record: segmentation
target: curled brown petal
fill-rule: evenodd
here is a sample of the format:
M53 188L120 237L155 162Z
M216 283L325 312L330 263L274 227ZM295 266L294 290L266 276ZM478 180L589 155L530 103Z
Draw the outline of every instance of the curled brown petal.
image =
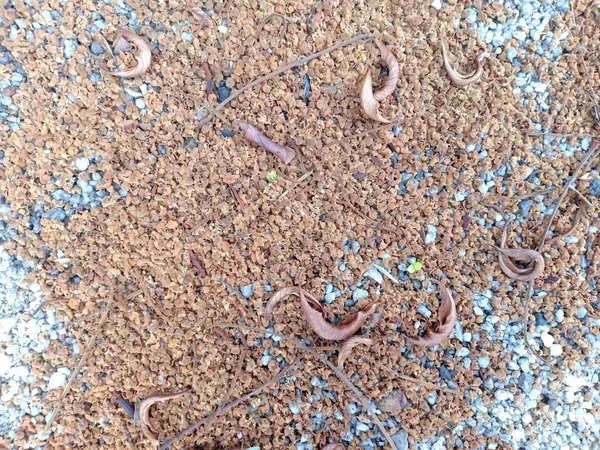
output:
M506 243L508 224L508 220L504 227L500 247L493 246L499 253L499 264L503 272L511 279L522 281L531 281L538 277L542 274L545 267L545 262L543 256L537 251L530 249L510 249L504 248ZM517 265L514 261L519 261L527 264L524 268Z
M138 66L123 70L111 73L112 75L124 78L132 78L140 75L147 71L151 63L151 47L145 40L134 32L121 28L117 28L118 31L124 39L136 46L138 53L136 56Z
M452 82L458 86L465 86L479 80L483 73L483 66L482 62L485 57L485 53L480 54L476 61L476 69L469 73L463 73L456 69L452 62L447 43L443 34L442 33L441 39L443 59L444 65Z
M296 287L287 287L276 292L267 303L264 314L266 319L269 320L273 310L278 303L284 298L290 295L295 295L299 296L300 288ZM311 294L307 291L304 290L304 294L313 305L314 309L320 308L321 306L317 299Z
M373 302L355 314L349 316L337 325L334 325L328 322L323 313L323 309L314 296L301 288L293 287L288 287L276 293L269 301L265 310L265 317L268 319L275 305L283 298L289 295L296 295L300 297L301 306L305 317L311 327L321 338L329 340L344 340L356 333L366 320L376 309L380 302Z
M416 345L425 346L432 346L440 343L452 334L457 317L455 303L451 292L445 284L440 281L439 283L439 287L442 298L438 312L438 324L434 330L429 330L424 336L415 338L407 337L407 340Z
M257 129L253 126L242 121L237 120L233 123L235 124L244 130L245 134L244 133L245 138L266 150L281 159L284 164L290 164L297 154L293 149L279 145L264 135Z
M375 100L382 101L384 98L393 93L396 87L399 75L399 65L397 60L389 48L378 41L376 43L381 53L381 57L385 62L388 68L388 75L381 89L373 94Z
M156 403L163 402L181 397L190 391L189 389L181 392L153 396L137 402L134 415L134 424L140 427L144 435L153 442L157 442L159 437L159 431L151 424L150 417L150 408Z
M374 120L384 123L390 123L390 120L382 116L379 110L379 103L375 98L373 93L372 78L370 71L368 70L359 81L357 85L357 89L360 96L361 105L363 110L368 117Z
M355 347L359 345L364 345L371 346L374 342L374 340L363 336L354 336L349 339L342 344L338 357L338 368L343 371L343 365L345 361L350 355Z
M187 1L186 3L187 8L193 17L202 25L212 22L216 24L215 20L206 13L201 7L194 5Z

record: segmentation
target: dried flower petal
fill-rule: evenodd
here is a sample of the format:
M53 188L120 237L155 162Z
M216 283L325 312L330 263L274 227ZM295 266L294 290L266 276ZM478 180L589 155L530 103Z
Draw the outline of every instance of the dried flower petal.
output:
M361 105L363 110L368 117L374 120L384 123L390 123L391 121L381 115L379 108L379 103L375 98L373 93L372 78L370 71L368 70L359 81L357 85L357 89L360 96Z
M154 442L158 441L159 435L159 431L151 424L150 417L150 409L155 403L168 401L169 400L178 398L189 392L189 388L188 390L171 394L156 395L137 402L134 415L134 424L140 427L144 435L149 439Z
M506 243L508 226L508 220L504 227L500 247L493 246L499 253L499 264L503 272L511 279L522 281L531 281L543 274L545 263L543 256L537 251L530 249L510 249L504 248ZM528 264L524 267L519 267L514 261L518 261Z
M281 159L284 164L290 164L297 154L293 149L279 145L264 135L257 129L253 126L242 121L236 120L234 123L245 131L245 138L268 151Z
M112 75L124 78L132 78L140 75L147 71L151 63L151 47L145 40L134 32L122 28L118 28L119 33L123 36L123 38L135 45L138 51L138 55L136 57L138 63L136 67L131 68L111 73Z
M422 337L413 338L407 337L407 340L416 345L425 346L432 346L440 343L452 334L457 316L455 304L454 300L450 291L444 283L440 281L439 283L439 287L442 298L438 312L438 324L434 331L430 330Z
M306 291L300 288L294 287L288 287L277 292L269 301L266 306L265 312L265 316L268 320L275 305L283 298L289 295L296 295L300 297L301 306L306 319L311 327L321 338L329 340L344 340L356 333L366 320L376 309L380 302L373 302L355 314L349 316L337 325L334 325L328 322L323 313L323 308L316 298Z
M381 52L381 57L385 62L388 68L388 76L380 90L373 94L375 100L382 101L384 98L393 93L396 87L399 75L399 64L390 49L378 41L375 42Z
M345 361L350 355L355 347L359 345L364 345L371 346L374 342L374 340L363 336L354 336L349 339L343 343L338 356L338 368L343 371L343 365Z
M465 86L479 80L483 73L483 66L482 62L486 55L485 52L479 55L476 61L476 69L467 74L463 73L456 69L451 61L451 56L449 52L447 43L443 34L442 33L441 39L443 59L444 65L452 82L458 86Z

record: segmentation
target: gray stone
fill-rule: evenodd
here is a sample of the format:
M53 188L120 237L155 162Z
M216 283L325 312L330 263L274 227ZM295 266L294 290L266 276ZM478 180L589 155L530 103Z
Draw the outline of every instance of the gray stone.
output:
M353 292L352 299L354 302L358 302L358 301L369 297L369 292L361 288L358 288Z
M78 45L77 40L65 39L63 41L64 54L65 58L70 59L75 51Z
M409 447L408 442L408 434L405 430L401 429L398 432L391 436L393 441L396 446L398 450L408 450Z
M252 283L242 287L240 290L242 294L245 298L249 298L253 295L254 291L254 288Z
M95 41L93 41L90 47L91 52L96 56L101 55L105 53L105 50L102 45Z

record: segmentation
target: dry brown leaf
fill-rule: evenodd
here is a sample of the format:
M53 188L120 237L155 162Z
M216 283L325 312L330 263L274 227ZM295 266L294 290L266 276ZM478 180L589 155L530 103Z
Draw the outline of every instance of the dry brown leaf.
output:
M115 72L111 72L112 75L124 78L132 78L140 75L146 72L150 66L151 62L151 47L144 39L132 31L118 27L117 29L124 39L133 44L137 48L138 54L136 57L138 66Z
M425 346L432 346L440 343L452 334L457 316L455 304L454 300L450 291L443 281L439 281L439 287L442 298L438 312L438 323L434 331L430 330L424 335L425 336L414 338L407 337L407 340L416 345Z
M408 404L408 400L406 394L401 390L394 390L390 395L384 398L379 402L378 406L383 412L390 413L396 413L404 409Z
M153 442L157 442L159 437L160 433L151 423L150 418L150 408L156 403L163 402L181 397L190 391L189 388L188 390L176 393L159 395L149 397L141 401L136 402L136 406L134 414L134 424L140 427L144 435Z
M336 444L329 444L322 448L321 450L345 450L345 448L343 444L339 443L334 443Z
M485 52L478 56L476 62L476 69L469 73L463 73L456 68L452 62L447 43L443 34L442 33L440 39L441 39L443 59L444 65L452 82L458 86L465 86L479 80L483 73L483 66L482 62L486 54Z
M201 277L206 277L207 275L206 269L205 269L203 264L200 261L193 250L188 250L188 252L190 259L191 264L195 267Z
M281 159L284 164L290 164L297 154L293 149L279 145L264 135L257 129L253 126L242 121L237 120L233 123L244 130L245 134L244 133L245 138L266 150Z
M357 89L359 94L362 108L367 116L372 119L384 123L390 123L390 120L382 116L379 110L379 103L375 98L373 92L372 77L369 69L359 81L357 85Z
M349 316L337 325L333 325L325 318L321 304L317 301L315 297L303 289L295 287L288 287L277 292L268 302L265 309L265 317L268 320L276 304L283 298L289 295L296 295L300 297L301 306L306 319L311 327L321 338L329 340L344 340L356 333L381 302L373 302L361 310L354 314Z
M373 94L376 101L381 101L389 95L393 93L396 87L399 75L399 64L390 49L378 41L376 43L381 53L381 57L385 62L388 68L388 76L380 90Z
M509 278L521 281L531 281L543 274L545 263L543 256L537 251L530 249L510 249L504 248L506 244L508 226L509 222L507 221L504 227L500 247L493 246L499 253L499 264L502 270ZM528 264L524 267L519 267L516 263L516 261Z
M350 355L355 347L359 345L364 345L371 346L374 342L374 340L363 336L354 336L349 339L343 343L338 356L338 368L343 371L343 365L345 361Z

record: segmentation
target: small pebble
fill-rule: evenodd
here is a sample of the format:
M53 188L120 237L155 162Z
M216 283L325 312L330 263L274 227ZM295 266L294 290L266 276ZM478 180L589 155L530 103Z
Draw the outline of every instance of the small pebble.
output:
M88 169L90 165L90 161L88 158L84 157L79 157L74 160L74 164L78 171L84 171Z

